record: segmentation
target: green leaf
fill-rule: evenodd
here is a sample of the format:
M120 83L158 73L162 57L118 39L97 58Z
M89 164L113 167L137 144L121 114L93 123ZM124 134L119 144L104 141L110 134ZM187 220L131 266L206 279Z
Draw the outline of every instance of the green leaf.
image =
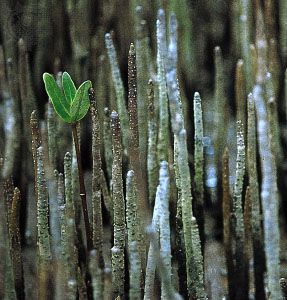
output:
M43 80L45 84L45 88L48 95L53 105L56 112L64 121L68 123L72 123L76 122L80 120L87 114L90 104L88 93L89 88L92 86L91 81L87 81L83 82L77 90L76 89L72 79L68 73L64 71L62 78L62 82L63 92L57 84L54 78L51 74L47 73L43 73Z
M90 104L89 96L88 95L88 91L91 87L92 85L90 80L83 82L80 86L77 91L74 99L71 105L70 114L71 114L72 122L76 122L80 120L87 114Z
M47 73L43 73L43 79L45 86L46 91L49 97L50 98L56 112L65 122L71 122L70 110L70 106L65 97L63 93L57 84L54 78L51 74Z
M72 102L75 96L76 92L76 88L73 81L70 76L67 72L64 72L62 76L62 84L64 92L67 102L71 105Z

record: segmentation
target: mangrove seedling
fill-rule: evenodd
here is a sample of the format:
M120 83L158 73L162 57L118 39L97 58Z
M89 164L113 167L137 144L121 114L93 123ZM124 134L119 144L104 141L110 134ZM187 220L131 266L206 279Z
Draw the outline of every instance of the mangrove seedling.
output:
M88 112L90 105L88 92L92 85L90 80L83 82L76 90L75 84L68 73L64 72L62 76L62 89L58 86L52 74L46 73L43 74L43 79L46 91L58 116L65 122L71 124L77 159L79 179L80 189L80 195L82 203L83 214L84 218L86 235L87 245L88 250L92 250L92 234L89 221L88 211L87 209L86 192L80 152L80 146L77 131L77 124Z

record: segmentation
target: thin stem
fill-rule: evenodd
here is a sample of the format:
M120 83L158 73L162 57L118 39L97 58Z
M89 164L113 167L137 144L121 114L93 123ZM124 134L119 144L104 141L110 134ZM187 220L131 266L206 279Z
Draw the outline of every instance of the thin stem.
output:
M278 11L279 13L280 31L280 39L281 52L282 58L285 64L286 64L287 54L287 1L282 0L280 1L279 2L279 7Z
M21 240L19 224L19 217L21 202L21 197L20 190L16 187L14 190L12 204L11 202L10 225L11 230L10 234L11 242L11 248L13 249L12 254L12 259L14 271L14 276L16 291L19 298L23 297L23 270L22 263L21 244Z
M112 156L112 152L109 150L112 149L111 126L110 128L110 112L108 108L106 106L104 110L103 130L103 138L104 150L104 154L106 166L107 176L109 185L110 187L110 183L112 176L112 163L113 159Z
M122 167L122 155L121 132L121 127L120 123L119 116L114 110L111 114L112 144L113 157L112 178L112 193L114 208L114 242L112 250L112 273L113 287L114 293L120 296L124 295L125 273L125 255L124 251L125 247L125 234L126 230L125 221L125 204L123 192Z
M149 201L149 205L153 205L156 193L158 174L157 153L157 137L158 133L157 114L155 107L154 87L152 80L149 80L147 92L148 102L148 146L147 165L148 187Z
M161 285L161 299L167 299L169 295L169 286L171 286L172 278L171 255L170 225L169 222L170 215L169 208L170 186L170 180L168 168L168 164L165 160L160 163L159 181L160 201L160 208L161 212L159 221L160 235L159 239L160 241L160 254L162 258L162 261L165 267L166 271L166 276L165 280L162 280Z
M158 12L158 19L156 24L157 36L157 70L158 82L159 104L159 120L158 143L158 161L168 160L169 134L168 130L169 122L168 100L167 95L167 91L165 71L165 62L167 54L166 35L166 31L165 16L164 12L161 8Z
M15 287L15 275L13 267L14 267L12 250L11 235L11 229L9 223L9 219L11 219L11 206L13 194L13 183L10 176L9 179L1 180L1 186L0 184L1 192L1 200L4 199L0 204L1 212L0 235L1 233L1 255L6 258L1 263L1 276L3 273L3 279L0 284L0 299L17 299Z
M44 150L41 145L36 151L37 167L37 176L35 179L37 187L37 217L38 239L37 246L38 244L38 259L39 257L38 266L38 299L49 299L51 295L51 291L49 289L51 277L51 263L52 259L51 255L50 236L49 232L48 215L48 193L45 176L44 163Z
M89 252L92 248L92 235L89 220L87 205L86 196L86 192L84 180L84 175L82 165L80 152L80 148L77 131L76 124L72 124L72 131L75 147L77 159L78 169L79 180L80 190L80 197L81 197L83 213L85 225L86 234L87 246Z
M252 209L252 233L253 247L254 269L255 291L255 295L256 299L265 299L264 282L265 263L263 235L261 223L262 217L262 213L260 207L260 200L258 182L257 158L256 131L256 126L255 109L254 98L252 94L249 94L248 99L247 107L248 111L247 122L247 165L248 169L249 181L250 195L252 203L251 205Z
M244 61L240 59L237 63L236 67L235 84L235 93L236 107L236 111L237 119L242 121L243 125L244 130L246 126L246 101L245 97L246 93L245 84L245 79L246 79L244 71L245 66L245 62L243 62Z
M244 207L244 216L243 214L244 222L244 230L245 234L244 247L244 261L246 270L245 273L246 279L246 283L245 281L248 297L249 299L249 285L251 280L250 276L250 272L249 263L252 257L252 200L249 186L247 186L245 194Z
M130 132L129 147L130 167L134 170L135 180L135 188L137 192L138 198L138 202L137 204L139 221L140 225L144 225L147 226L150 220L149 207L148 207L146 191L147 189L146 178L146 174L143 174L141 162L141 152L139 141L138 111L137 100L137 72L136 55L135 48L133 44L131 44L130 47L128 59L128 106L129 120ZM142 238L139 239L139 247L141 258L141 265L144 273L146 262L145 245L145 241L143 229L143 226L139 226L139 233Z
M223 197L222 201L223 217L223 231L224 243L226 262L228 278L228 292L231 299L234 297L234 289L235 291L234 282L234 277L233 275L234 271L234 267L232 251L232 238L231 221L230 223L232 208L232 204L230 192L229 179L229 153L228 148L225 148L222 161L222 183Z
M276 168L274 158L271 150L269 134L270 130L270 125L267 120L267 111L264 99L264 84L256 84L253 90L257 119L257 131L260 159L261 163L262 175L261 196L263 216L264 234L267 274L267 283L270 294L270 299L279 299L280 292L279 279L280 273L279 264L280 242L280 235L278 217L278 192Z
M196 298L202 299L206 298L205 294L203 276L203 261L202 257L196 261L195 256L196 253L197 258L201 256L201 249L196 248L198 245L193 244L193 239L191 235L192 227L192 203L191 184L189 167L188 163L187 140L186 135L186 131L184 128L176 135L178 156L177 157L177 165L179 177L179 187L181 195L182 215L183 229L184 241L186 252L186 259L187 281L188 291L191 298L198 299Z
M98 271L97 276L98 274L97 280L103 281L99 285L98 293L102 292L99 298L103 298L104 276L103 270L105 265L103 254L103 226L102 207L101 176L102 169L101 154L101 138L100 131L101 133L100 121L98 112L97 103L94 90L91 88L89 91L89 96L91 105L90 108L92 120L92 159L93 163L92 180L92 195L93 215L92 230L93 238L93 242L96 252L96 259L98 260L97 264L101 271L102 272Z
M150 249L152 246L154 253L153 252L154 268L158 269L159 276L161 281L165 287L166 294L164 299L170 300L172 299L177 300L181 300L182 298L176 291L172 284L172 283L169 279L169 273L166 266L164 262L164 259L160 252L159 246L157 240L158 242L159 237L158 232L157 232L152 224L150 228L147 233L148 233L148 237L150 241ZM202 298L196 298L199 299L204 299ZM145 299L149 299L151 298L147 298Z
M128 101L129 123L130 128L129 149L130 165L131 169L133 169L135 173L135 182L137 187L139 198L139 212L140 220L143 224L147 225L149 221L149 210L146 199L146 180L145 176L142 171L142 167L140 163L139 133L137 109L137 79L136 56L135 49L133 44L131 44L129 53L128 62L128 88L129 86Z
M239 9L239 15L240 13L239 20L239 27L240 43L241 57L243 58L244 62L243 69L245 74L244 75L246 79L246 84L247 92L251 92L250 91L252 87L252 67L250 63L251 59L249 47L250 43L250 34L251 36L250 30L251 20L250 22L251 16L251 1L247 0L240 0ZM244 122L244 119L241 120Z
M154 246L158 244L159 237L158 234L159 230L160 210L160 187L158 186L157 188L155 202L153 211L153 215L151 223L151 228L147 227L147 229L152 229L155 233L154 238L157 242L153 244L153 243L150 242L148 253L146 269L144 296L144 300L152 299L154 292L154 282L155 278L156 262L156 254L157 254Z
M177 271L179 279L179 293L187 299L187 275L185 265L186 267L186 252L185 248L183 231L182 208L182 196L181 189L179 188L177 190L177 195L178 195L177 199L176 226L176 254L179 266ZM176 186L180 187L180 177L178 163L175 163L174 166ZM174 140L174 162L178 162L178 141L176 137Z
M99 265L99 261L97 252L94 248L90 253L89 262L89 269L91 276L92 281L91 282L93 290L93 298L96 299L102 299L103 297L104 283L102 279L103 278L103 274L101 266Z
M242 204L242 196L243 184L245 172L245 149L244 136L242 123L239 119L237 122L237 147L236 170L236 175L234 187L233 192L233 209L235 221L234 229L235 243L235 261L236 263L235 268L237 276L237 288L235 294L235 299L242 299L248 297L247 283L246 278L246 268L244 258L244 238L245 240L244 227L243 213Z
M111 70L116 96L117 108L121 122L124 150L128 149L129 126L128 116L126 107L125 102L125 92L120 72L119 65L117 59L117 54L112 39L111 34L107 33L105 36L105 41L109 59Z
M128 235L128 251L130 263L129 267L130 283L130 288L129 295L131 300L140 298L141 290L140 286L141 284L141 263L140 254L141 256L140 242L141 238L139 230L140 228L138 214L138 198L136 189L135 178L135 174L133 170L131 170L127 173L126 186L126 219ZM144 256L146 251L143 251Z
M136 58L137 76L137 110L138 120L139 142L141 165L143 174L147 173L146 172L146 166L145 162L147 158L147 123L146 112L148 103L145 101L140 101L146 98L146 79L150 76L148 66L149 63L148 58L149 42L147 29L148 29L146 20L142 19L145 17L144 10L142 6L137 6L135 10L135 16L136 40L135 45L137 60Z
M197 91L194 95L193 109L194 111L194 159L195 173L194 177L195 191L195 215L198 221L201 237L204 238L204 198L203 169L204 165L203 142L202 144L203 136L203 121L201 101L200 95Z
M64 158L64 171L65 179L64 177L65 199L65 218L66 228L65 232L61 232L66 235L67 246L66 250L67 264L67 277L68 275L67 282L67 294L69 299L75 299L77 292L77 286L78 284L76 279L77 269L76 267L78 262L76 254L77 250L77 247L75 247L75 234L76 230L75 223L75 213L73 201L72 196L72 160L71 153L67 152Z

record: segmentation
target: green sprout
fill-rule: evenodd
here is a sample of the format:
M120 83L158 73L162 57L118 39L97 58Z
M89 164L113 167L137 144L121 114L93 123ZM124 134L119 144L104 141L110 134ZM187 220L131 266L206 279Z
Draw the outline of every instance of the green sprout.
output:
M76 152L80 187L80 197L82 202L82 206L85 225L87 246L89 251L93 248L92 238L92 234L89 220L86 197L86 192L84 180L84 174L81 161L80 144L78 136L77 125L80 120L86 116L90 106L90 93L93 93L91 81L88 80L84 82L76 90L75 84L68 73L64 72L62 76L62 91L52 75L48 73L43 73L43 79L46 91L51 101L56 112L63 121L71 124L74 143Z
M56 112L63 121L69 123L75 123L79 121L84 118L88 111L90 106L90 103L88 95L88 91L92 86L91 81L87 80L80 85L78 89L76 89L75 85L69 74L65 71L62 76L62 84L63 92L60 88L51 74L47 73L43 73L43 79L45 86L46 91L53 105Z

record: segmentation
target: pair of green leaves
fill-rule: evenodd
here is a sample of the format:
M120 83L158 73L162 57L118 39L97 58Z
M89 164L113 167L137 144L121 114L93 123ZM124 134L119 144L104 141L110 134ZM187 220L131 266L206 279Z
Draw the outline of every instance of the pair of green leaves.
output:
M92 87L91 81L86 81L82 83L78 89L76 89L75 85L69 74L65 71L62 76L62 86L63 90L60 89L52 74L46 73L43 74L43 79L45 86L46 91L53 104L56 113L60 116L62 120L68 123L74 123L82 119L87 113L89 109L90 103L88 94L88 90Z

